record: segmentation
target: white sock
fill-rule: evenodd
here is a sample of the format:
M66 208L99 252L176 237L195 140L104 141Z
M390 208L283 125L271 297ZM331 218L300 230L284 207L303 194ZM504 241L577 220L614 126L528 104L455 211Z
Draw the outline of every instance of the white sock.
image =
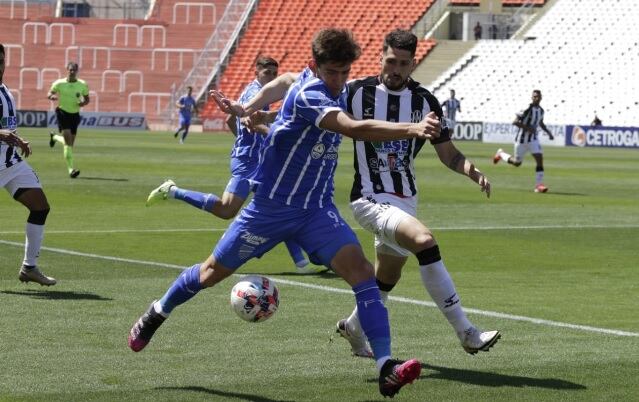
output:
M153 305L155 312L166 318L170 315L169 314L163 311L160 302L158 301L160 300L156 301L155 302Z
M168 198L175 198L175 193L178 189L178 187L176 186L171 186L169 189L168 194Z
M511 157L511 155L503 151L499 152L499 154L501 159L507 162Z
M26 232L25 249L25 253L23 263L23 265L32 266L36 266L43 238L44 232L44 225L40 225L34 224L27 222L25 232Z
M345 323L347 327L348 332L356 336L365 336L358 317L357 310L356 306L351 314L347 319ZM381 299L384 304L385 305L389 295L389 292L383 291L380 290Z
M536 184L538 185L543 183L544 173L544 171L537 171L536 174Z
M381 358L376 360L376 365L378 373L380 373L383 366L386 362L386 361L390 360L391 357L389 356L385 356Z
M467 318L461 306L461 301L456 292L454 284L442 260L440 260L428 265L420 266L420 270L422 281L428 293L458 334L472 326L472 324Z

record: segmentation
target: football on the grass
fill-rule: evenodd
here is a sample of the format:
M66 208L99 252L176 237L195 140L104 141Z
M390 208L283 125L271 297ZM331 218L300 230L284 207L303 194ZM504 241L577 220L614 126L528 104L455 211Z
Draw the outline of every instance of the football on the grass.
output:
M232 288L230 300L232 308L239 317L248 322L259 322L267 320L274 315L278 308L279 304L279 290L273 281L266 277L255 275L242 277L238 283Z

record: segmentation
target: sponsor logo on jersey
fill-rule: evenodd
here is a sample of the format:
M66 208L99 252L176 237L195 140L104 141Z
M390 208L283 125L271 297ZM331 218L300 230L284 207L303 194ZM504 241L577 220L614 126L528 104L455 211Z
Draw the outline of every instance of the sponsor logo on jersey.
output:
M311 157L314 159L318 159L321 158L325 151L325 145L322 143L318 143L313 146L311 153Z

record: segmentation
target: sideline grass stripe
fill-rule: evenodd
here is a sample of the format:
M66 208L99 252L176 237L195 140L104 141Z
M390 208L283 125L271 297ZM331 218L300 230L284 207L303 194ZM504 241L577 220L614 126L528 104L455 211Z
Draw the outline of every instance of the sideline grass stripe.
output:
M430 227L431 230L444 231L462 231L475 230L479 231L506 230L537 230L556 229L560 230L567 229L632 229L639 228L639 225L629 224L627 225L545 225L523 226L482 226L450 227ZM46 230L46 234L98 234L121 233L153 233L176 232L218 232L225 231L227 228L175 228L171 229L117 229L95 230ZM24 234L24 230L20 231L0 231L0 235ZM354 227L353 230L365 230L360 227Z
M472 308L464 307L465 312L485 316L532 323L542 325L573 329L604 334L620 336L639 337L639 333L573 324L529 317L476 309ZM120 262L176 269L184 269L184 266L150 261L131 259L87 253L64 249L47 247L42 247L43 250L64 254ZM335 293L351 294L353 292L349 289L343 289L276 278L274 282L295 286ZM404 303L436 308L436 304L432 302L422 301L395 296L389 296L391 300ZM19 247L24 247L24 244L10 241L0 240L0 244L4 244ZM242 276L242 274L234 274L237 276Z

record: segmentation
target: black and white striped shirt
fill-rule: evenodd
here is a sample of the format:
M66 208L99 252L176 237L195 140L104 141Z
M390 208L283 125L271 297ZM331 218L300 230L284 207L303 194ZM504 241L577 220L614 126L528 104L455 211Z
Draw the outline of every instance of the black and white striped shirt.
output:
M537 130L544 117L544 111L542 107L530 104L529 107L522 112L517 114L518 118L524 126L533 128L532 132L520 128L515 138L515 142L523 143L527 143L537 139Z
M17 129L17 112L13 96L5 84L0 84L0 128L5 129ZM0 171L8 168L22 161L22 159L15 148L1 141L0 142Z
M351 193L351 202L366 194L389 193L407 197L416 195L414 159L424 144L425 140L406 139L400 140L374 142L354 140L354 164L355 170L354 181ZM376 76L349 81L348 111L357 119L374 119L392 122L419 122L432 110L442 121L442 110L438 101L432 94L418 83L410 79L408 84L402 91L392 91L385 87ZM450 140L448 129L443 122L443 128L439 138L430 142L434 144Z

